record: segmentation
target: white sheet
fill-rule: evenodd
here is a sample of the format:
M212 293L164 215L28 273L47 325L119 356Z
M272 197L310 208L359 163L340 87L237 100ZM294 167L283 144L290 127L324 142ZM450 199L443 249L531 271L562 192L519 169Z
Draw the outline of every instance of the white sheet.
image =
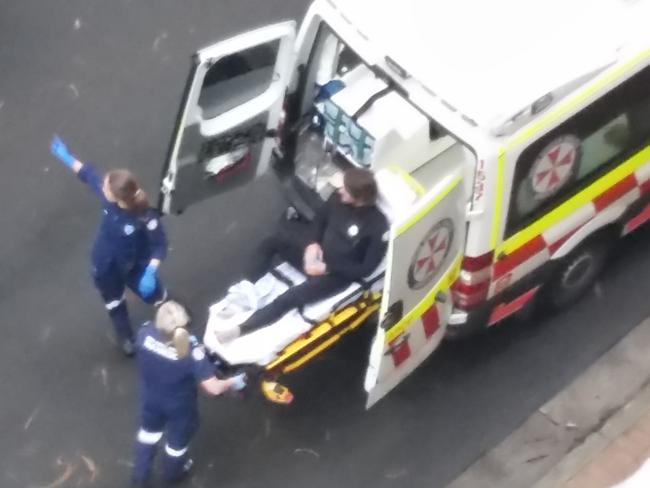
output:
M256 310L267 304L289 288L286 284L269 273L254 284L246 281L239 282L231 287L226 297L211 306L203 340L206 347L231 364L254 364L265 365L274 360L278 353L294 340L311 329L313 325L302 317L298 310L292 310L270 325L223 344L216 339L216 332L229 329L244 322ZM333 306L347 296L363 290L359 283L352 283L348 288L333 296L303 308L303 315L313 321L324 319L332 310ZM296 285L305 281L305 276L287 263L283 263L275 268ZM381 273L384 268L382 264L371 277ZM375 286L381 287L381 279Z

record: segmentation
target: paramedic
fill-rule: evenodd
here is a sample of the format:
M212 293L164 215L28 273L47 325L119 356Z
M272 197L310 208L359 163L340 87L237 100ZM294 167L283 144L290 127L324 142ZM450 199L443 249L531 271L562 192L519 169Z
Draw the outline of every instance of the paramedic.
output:
M361 169L353 168L345 171L341 188L330 197L315 219L310 239L303 239L303 243L310 242L306 247L288 236L277 235L263 241L259 253L259 257L247 274L248 280L254 283L269 270L273 257L277 255L308 275L305 282L288 290L266 306L258 310L240 326L219 332L217 336L220 341L225 342L270 324L292 309L329 297L346 288L350 283L367 277L379 266L386 252L387 220L375 204L377 196L377 186L373 173Z
M204 392L214 396L219 395L228 390L242 390L246 385L246 375L242 373L222 381L215 376L215 366L207 359L204 349L188 331L186 327L190 320L185 308L176 302L169 300L161 305L156 313L155 324L148 322L143 325L137 335L137 358L139 374L140 402L140 427L135 448L132 480L134 486L147 486L158 442L166 434L165 454L163 465L163 477L168 482L175 483L188 475L193 462L187 455L188 445L198 425L197 391L199 385Z
M133 334L124 295L125 287L129 287L145 302L158 305L166 299L166 291L157 277L158 267L167 254L167 240L157 211L151 208L146 195L130 172L123 169L113 170L102 176L90 164L79 161L56 135L51 142L51 152L99 197L103 210L102 218L91 254L92 274L95 285L102 297L116 333L121 348L125 355L132 356L134 352Z

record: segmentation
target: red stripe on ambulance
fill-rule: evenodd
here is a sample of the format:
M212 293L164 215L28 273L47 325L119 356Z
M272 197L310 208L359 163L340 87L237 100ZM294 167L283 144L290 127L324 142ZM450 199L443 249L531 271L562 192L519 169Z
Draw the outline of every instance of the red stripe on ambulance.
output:
M546 244L542 236L543 235L538 235L517 249L505 258L499 261L494 264L494 279L497 279L509 272L546 248Z
M389 343L389 348L393 361L395 367L398 367L411 356L411 351L408 340L408 334L402 334Z
M637 181L634 174L631 174L604 192L593 200L593 203L597 212L601 211L624 195L637 187Z
M641 212L627 222L624 229L624 234L626 234L633 231L649 220L650 220L650 204L648 204Z
M439 316L437 306L433 305L423 314L421 318L423 325L425 336L428 340L439 328Z

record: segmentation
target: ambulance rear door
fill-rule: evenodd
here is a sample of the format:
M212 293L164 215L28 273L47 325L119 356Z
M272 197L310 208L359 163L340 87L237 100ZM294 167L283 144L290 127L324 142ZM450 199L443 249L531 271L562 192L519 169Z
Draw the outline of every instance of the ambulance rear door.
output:
M446 327L452 308L450 288L459 273L465 238L465 198L462 180L462 172L459 168L450 170L414 206L412 212L393 224L390 230L385 281L376 336L372 345L365 381L365 388L368 393L366 408L370 407L396 386L432 353L439 345L444 336Z
M181 104L163 172L158 206L165 213L179 213L191 205L217 194L242 185L263 174L269 166L275 142L275 132L281 117L283 102L294 62L296 22L290 21L257 29L215 44L198 51L193 57L192 65Z

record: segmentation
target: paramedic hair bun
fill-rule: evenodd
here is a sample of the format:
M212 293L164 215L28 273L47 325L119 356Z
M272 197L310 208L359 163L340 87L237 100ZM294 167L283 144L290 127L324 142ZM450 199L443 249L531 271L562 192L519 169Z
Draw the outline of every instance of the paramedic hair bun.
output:
M156 328L167 335L172 335L177 328L182 327L186 327L190 320L188 313L182 305L174 301L170 300L162 304L157 311L155 321Z

